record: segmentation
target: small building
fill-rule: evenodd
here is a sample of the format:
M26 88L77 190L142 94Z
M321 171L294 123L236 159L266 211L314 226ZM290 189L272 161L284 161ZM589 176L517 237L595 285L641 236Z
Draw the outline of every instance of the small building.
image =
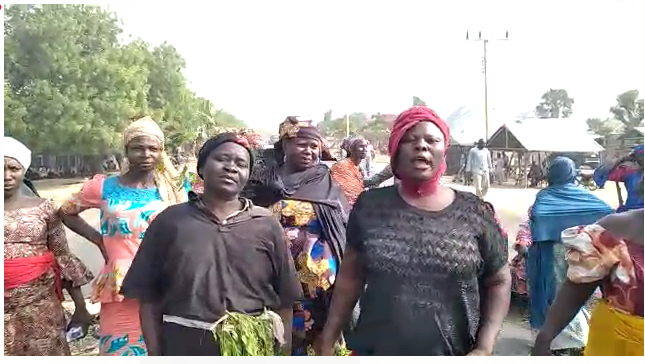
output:
M601 162L599 157L604 148L595 140L593 135L588 133L584 124L568 119L526 119L505 124L498 128L489 139L488 147L491 151L510 152L517 156L514 168L517 184L525 185L529 165L534 162L545 168L550 158L560 155L570 157L578 166L593 160L596 165Z

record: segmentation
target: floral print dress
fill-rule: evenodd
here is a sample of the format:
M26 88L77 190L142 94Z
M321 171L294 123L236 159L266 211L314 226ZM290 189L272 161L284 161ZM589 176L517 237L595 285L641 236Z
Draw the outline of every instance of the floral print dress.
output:
M55 291L56 272L51 270L33 281L18 287L4 291L4 356L58 356L71 355L66 339L66 320L64 310L60 300ZM59 218L56 209L50 201L44 200L37 205L10 211L4 211L4 260L36 257L50 252L54 254L61 278L72 283L75 288L91 282L93 275L89 270L69 249L63 224Z
M316 215L312 203L292 200L282 200L272 206L272 210L282 224L288 239L289 246L303 290L305 299L297 303L294 308L292 354L298 356L307 355L326 321L331 297L331 288L335 280L338 269L338 260L334 255L329 245L322 237L322 227Z
M79 193L75 194L61 206L61 211L66 214L76 214L88 209L96 208L100 210L100 231L109 260L93 284L91 302L101 302L99 344L100 354L108 356L143 356L148 354L139 323L139 305L137 301L125 299L120 293L122 283L149 225L158 214L169 205L162 200L158 188L134 188L121 185L118 176L97 175L83 185Z

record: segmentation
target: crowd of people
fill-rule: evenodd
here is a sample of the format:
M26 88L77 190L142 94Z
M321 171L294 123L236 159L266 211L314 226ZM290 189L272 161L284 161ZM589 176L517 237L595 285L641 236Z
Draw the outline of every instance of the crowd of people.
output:
M345 156L330 168L320 162L331 158L313 121L290 115L279 127L279 140L269 154L239 133L222 133L206 141L198 152L196 173L178 172L164 150L165 135L150 117L132 122L123 133L126 159L118 175L96 175L59 206L39 197L33 185L24 190L25 174L31 163L31 151L19 141L5 136L5 355L69 355L68 335L74 328L86 334L90 319L79 287L92 282L91 301L100 303L99 355L112 356L230 355L235 346L261 345L262 349L243 347L239 352L293 355L375 355L491 356L510 303L512 285L524 281L531 300L531 325L537 333L533 355L567 354L608 355L643 355L643 147L607 170L606 180L632 181L627 200L618 213L585 189L574 184L575 166L568 158L555 158L548 170L548 186L539 192L514 247L520 257L508 265L508 241L492 204L484 201L493 165L484 143L471 150L469 170L474 172L476 195L441 184L450 137L449 126L431 109L418 105L401 113L394 122L388 146L390 164L378 174L368 177L361 165L369 153L369 142L357 135L344 141ZM64 225L97 247L106 261L96 278L68 249ZM99 229L88 224L79 214L91 208L100 211ZM68 323L62 306L64 288L72 298L76 309ZM599 288L602 293L602 302L589 315L583 304ZM397 182L393 186L374 188L393 176Z

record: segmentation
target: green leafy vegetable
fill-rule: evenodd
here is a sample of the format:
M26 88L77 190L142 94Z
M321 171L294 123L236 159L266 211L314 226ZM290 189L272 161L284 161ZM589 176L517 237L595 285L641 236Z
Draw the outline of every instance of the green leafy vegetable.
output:
M231 312L227 312L213 330L215 340L219 343L222 356L275 356L275 340L273 334L273 322L266 312L259 316L252 316L240 313Z

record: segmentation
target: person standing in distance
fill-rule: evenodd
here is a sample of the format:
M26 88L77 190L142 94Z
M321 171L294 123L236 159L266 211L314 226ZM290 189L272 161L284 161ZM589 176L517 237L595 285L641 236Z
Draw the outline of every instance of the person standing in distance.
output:
M490 174L492 170L492 162L490 153L486 146L484 139L480 139L475 147L470 150L467 161L466 171L472 176L476 194L479 198L484 198L488 191L490 184Z

